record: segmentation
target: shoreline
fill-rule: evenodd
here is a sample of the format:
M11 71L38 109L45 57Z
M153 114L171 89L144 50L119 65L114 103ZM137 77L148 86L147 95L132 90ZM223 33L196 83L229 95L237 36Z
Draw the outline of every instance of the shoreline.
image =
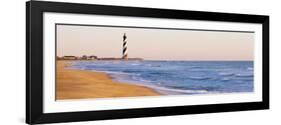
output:
M55 62L57 63L56 67L56 100L75 99L81 99L102 98L125 97L149 96L152 96L163 95L150 88L144 86L133 84L121 82L114 81L108 74L101 72L88 71L84 70L68 69L67 67L71 66L72 61L66 61L60 60Z

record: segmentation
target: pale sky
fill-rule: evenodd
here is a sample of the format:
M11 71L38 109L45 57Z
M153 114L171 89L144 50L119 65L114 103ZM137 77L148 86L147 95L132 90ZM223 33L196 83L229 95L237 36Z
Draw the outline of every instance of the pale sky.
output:
M126 33L127 37L128 57L131 58L141 58L149 60L253 60L254 56L254 33L228 32L201 31L187 30L178 30L156 29L132 28L108 27L86 26L64 25L57 25L57 56L67 56L71 55L75 56L90 55L95 55L99 57L116 57L120 58L122 55L123 34Z

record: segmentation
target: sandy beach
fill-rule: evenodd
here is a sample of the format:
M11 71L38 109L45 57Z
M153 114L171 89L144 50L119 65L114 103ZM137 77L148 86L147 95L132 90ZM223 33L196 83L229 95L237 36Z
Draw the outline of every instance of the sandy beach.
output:
M124 97L147 96L152 96L161 95L152 89L142 86L135 85L127 83L123 83L114 81L105 73L89 71L81 70L68 69L67 67L71 65L72 61L57 61L56 74L56 100L71 99L78 99L101 98Z

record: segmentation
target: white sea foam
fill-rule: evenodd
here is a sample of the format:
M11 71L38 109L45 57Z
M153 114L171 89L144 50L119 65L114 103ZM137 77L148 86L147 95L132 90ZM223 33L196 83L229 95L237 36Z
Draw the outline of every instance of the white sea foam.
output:
M231 79L227 78L223 78L220 80L225 81L229 81Z
M151 88L161 93L170 95L173 94L171 95L176 94L204 94L213 93L215 92L210 92L206 90L192 90L184 89L186 90L180 89L176 89L159 86L153 85L146 85L146 86Z
M249 67L246 69L252 71L254 69L251 67Z
M202 77L192 76L187 77L190 79L197 80L202 80L211 79L208 77Z
M220 73L219 74L219 75L224 76L232 76L236 74L229 72L222 72Z
M234 75L237 77L253 77L253 74L249 73L243 73L245 74L239 73Z
M98 70L100 71L96 70L92 70L90 71L101 72L111 74L121 74L128 75L133 73L118 72L110 71L104 71Z

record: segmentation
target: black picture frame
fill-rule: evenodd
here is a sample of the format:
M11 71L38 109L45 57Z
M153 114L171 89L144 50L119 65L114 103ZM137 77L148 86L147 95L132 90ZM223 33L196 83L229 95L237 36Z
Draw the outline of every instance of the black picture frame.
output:
M97 120L109 119L132 118L142 117L163 116L173 115L194 114L205 113L222 112L239 111L250 110L269 109L269 16L261 15L234 14L226 13L190 11L179 10L157 9L148 8L128 7L114 6L96 5L84 4L40 1L28 1L26 4L26 123L31 124L67 122ZM170 19L186 19L210 21L237 22L262 24L262 69L262 102L245 102L239 103L217 104L182 106L161 107L153 108L130 109L97 111L65 112L66 113L43 113L43 72L44 74L43 65L43 12L55 12L66 13L87 14L110 15L120 16L139 17L146 17Z

